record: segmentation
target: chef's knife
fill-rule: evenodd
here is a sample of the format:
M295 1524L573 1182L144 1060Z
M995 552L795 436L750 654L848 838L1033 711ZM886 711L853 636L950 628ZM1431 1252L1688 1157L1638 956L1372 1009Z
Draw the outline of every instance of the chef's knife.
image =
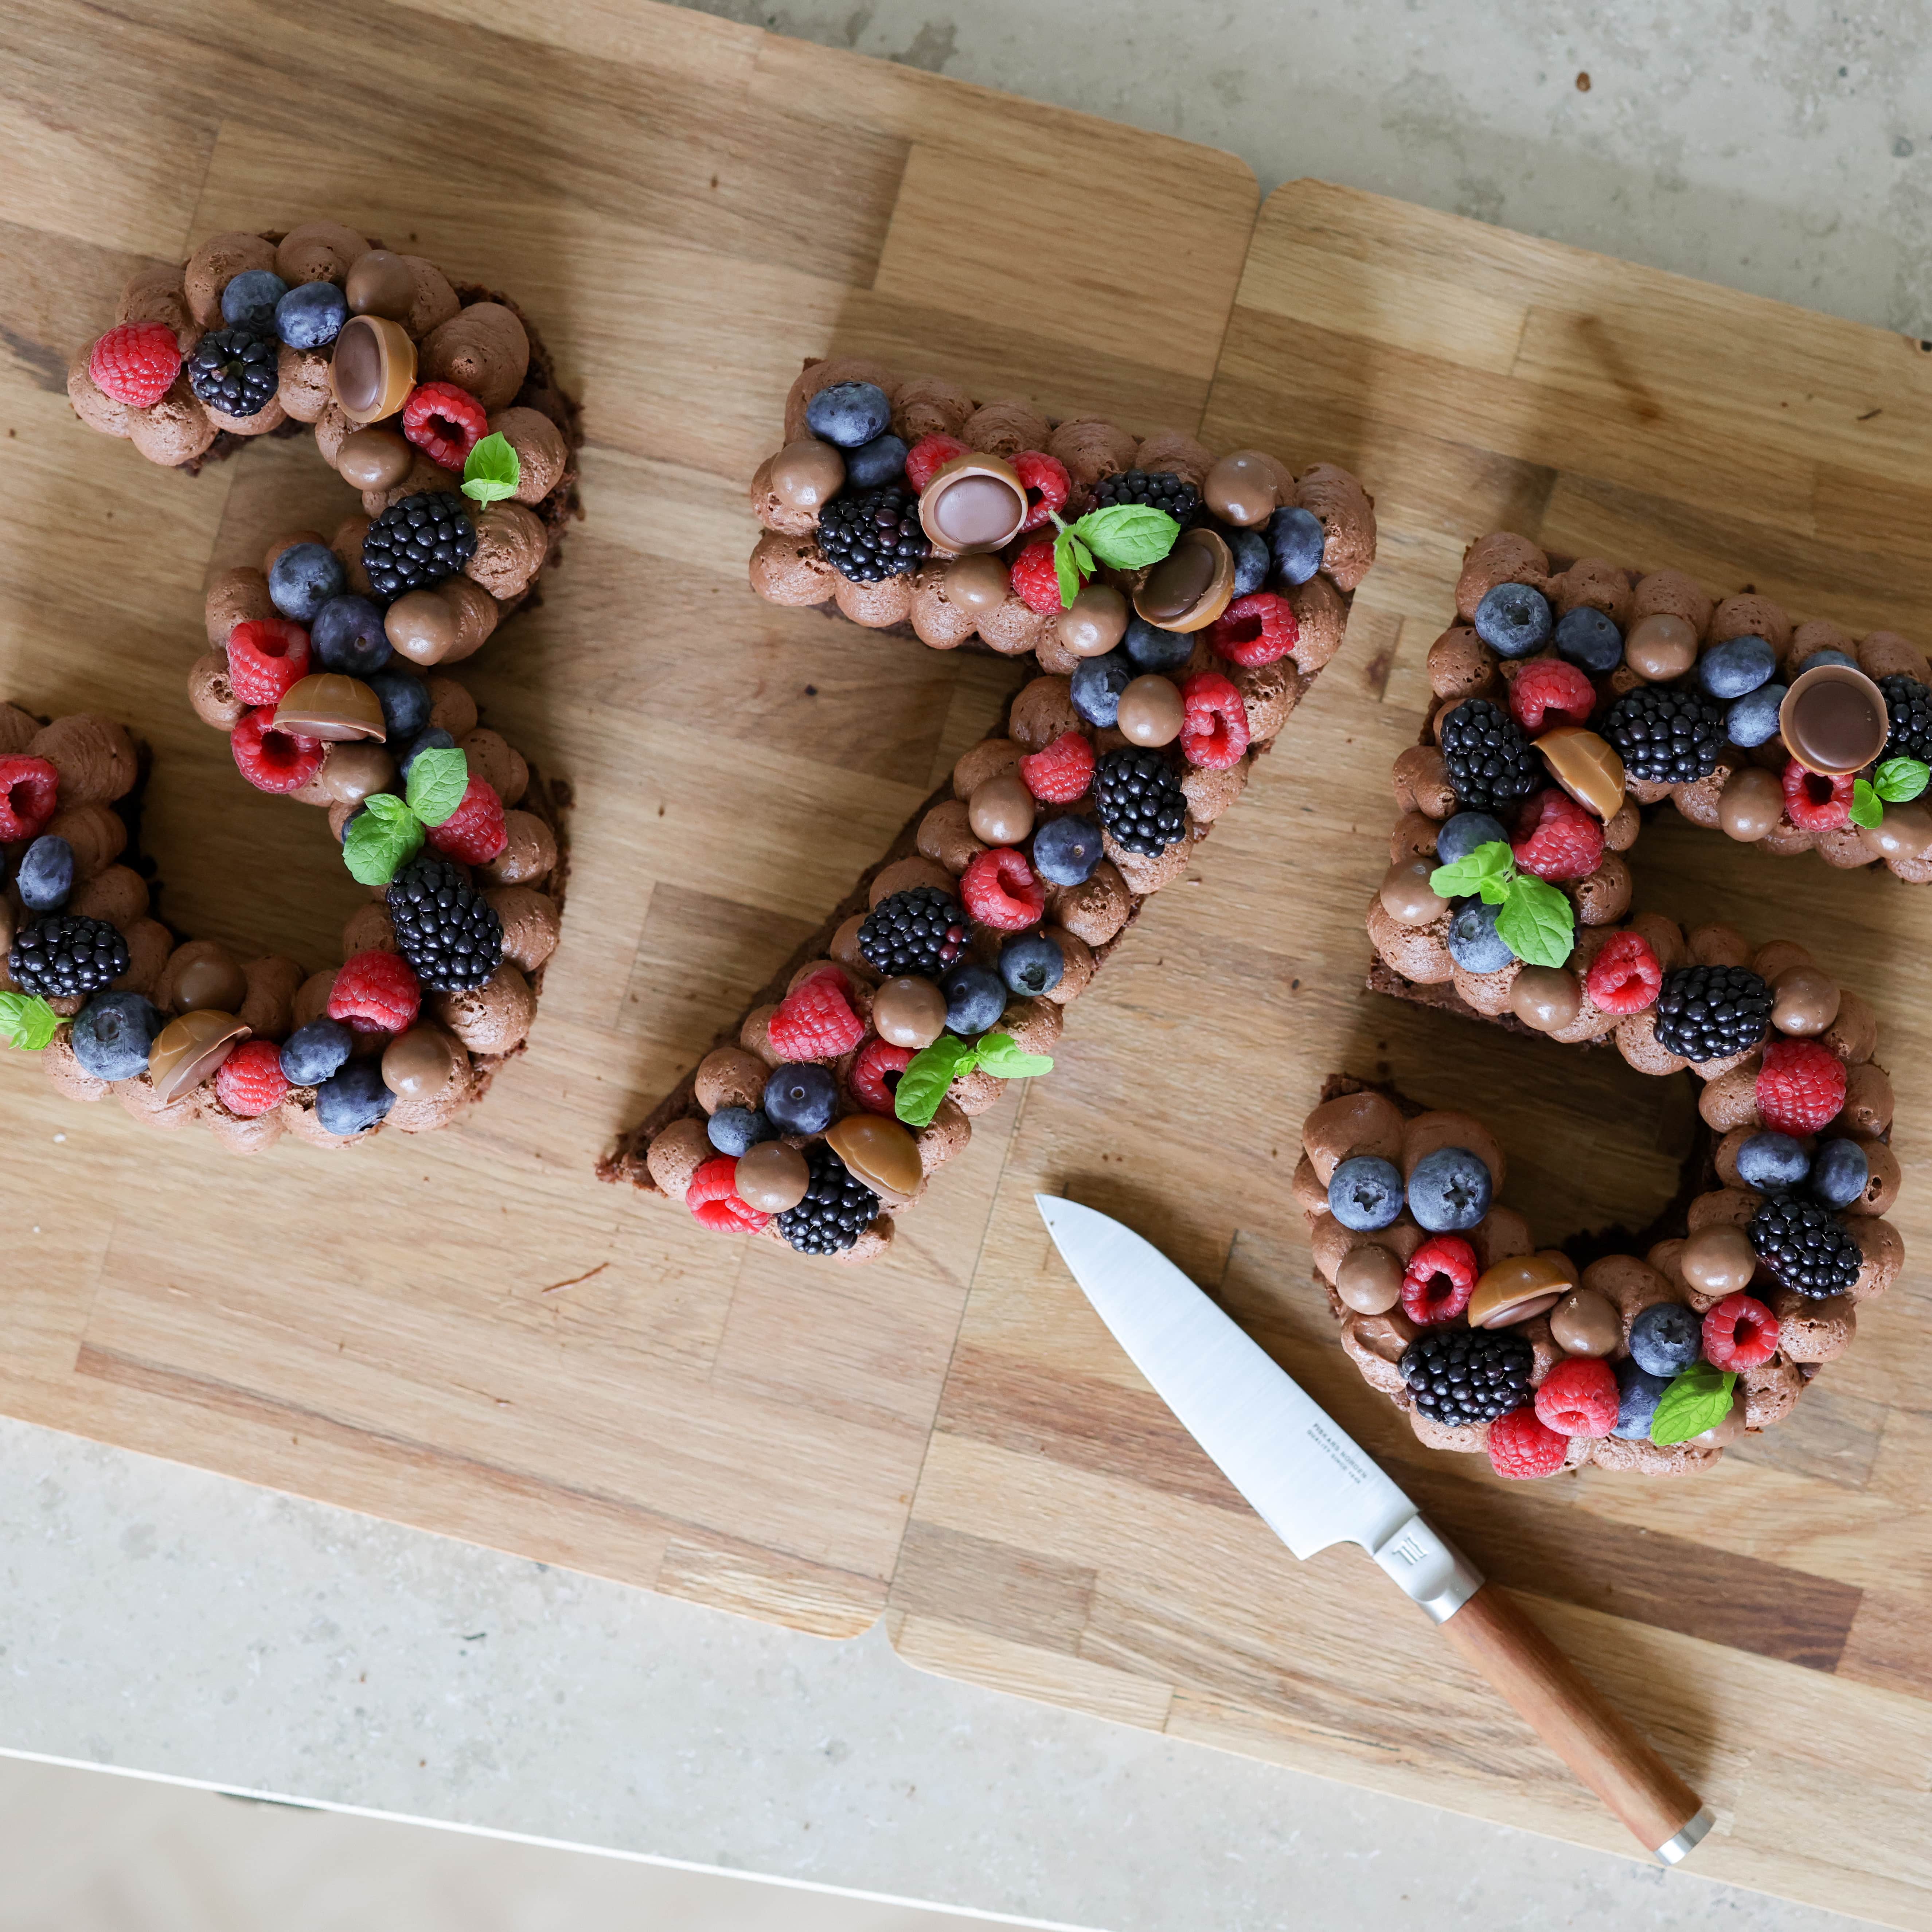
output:
M1142 1375L1262 1520L1299 1559L1342 1541L1357 1543L1439 1627L1463 1658L1488 1678L1539 1736L1659 1860L1674 1865L1706 1835L1714 1815L1537 1628L1424 1520L1412 1502L1253 1340L1156 1248L1127 1228L1090 1208L1043 1193L1034 1198L1052 1238L1082 1291Z

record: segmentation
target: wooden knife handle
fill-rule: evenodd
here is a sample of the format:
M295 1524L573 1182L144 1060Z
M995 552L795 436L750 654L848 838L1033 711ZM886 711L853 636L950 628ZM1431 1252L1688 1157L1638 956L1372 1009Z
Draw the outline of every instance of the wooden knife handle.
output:
M1542 1632L1492 1585L1486 1583L1438 1627L1460 1654L1500 1692L1541 1738L1649 1850L1674 1863L1702 1834L1702 1829L1682 1846L1676 1842L1696 1820L1708 1827L1700 1799L1610 1706Z

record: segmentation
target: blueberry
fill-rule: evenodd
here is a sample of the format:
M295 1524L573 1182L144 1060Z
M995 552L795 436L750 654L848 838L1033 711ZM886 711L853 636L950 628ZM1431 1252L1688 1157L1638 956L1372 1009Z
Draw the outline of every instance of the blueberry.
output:
M1557 622L1552 635L1558 654L1592 674L1606 675L1622 662L1625 640L1615 622L1605 613L1592 606L1578 606Z
M310 542L292 544L281 551L268 572L268 589L272 601L280 616L308 625L327 602L341 595L346 589L346 573L341 561L326 544Z
M1120 646L1136 670L1141 673L1166 673L1178 668L1192 657L1196 640L1191 635L1156 627L1136 615L1130 618Z
M399 779L406 785L410 770L416 757L424 750L454 748L455 742L452 735L442 727L429 726L424 729L398 754Z
M1513 658L1530 656L1550 642L1554 622L1548 600L1532 586L1510 581L1494 586L1480 602L1472 620L1478 638L1502 657Z
M1717 644L1700 656L1696 669L1698 682L1709 695L1720 700L1737 700L1758 689L1771 679L1776 668L1776 654L1772 646L1762 638L1742 635Z
M376 695L382 709L387 742L394 746L413 739L426 728L431 705L425 682L408 671L390 670L369 675L365 680Z
M1451 918L1448 937L1448 948L1455 962L1472 974L1483 974L1501 970L1516 957L1496 933L1496 921L1501 908L1475 898L1463 902Z
M230 327L248 328L263 334L275 332L277 305L289 286L280 277L270 271L256 269L237 273L223 288L220 304L224 323Z
M1818 1148L1810 1173L1811 1192L1828 1206L1842 1209L1858 1201L1870 1183L1870 1161L1863 1146L1857 1140L1836 1138L1822 1142Z
M74 1056L83 1070L97 1078L113 1082L135 1078L147 1069L151 1043L164 1024L164 1017L144 995L129 991L109 991L97 994L74 1020L70 1038Z
M1692 1366L1702 1358L1702 1320L1688 1306L1672 1300L1651 1304L1640 1310L1633 1321L1629 1340L1630 1354L1640 1368L1652 1376L1666 1379Z
M1828 648L1812 653L1805 658L1799 668L1801 670L1828 665L1834 665L1858 668L1856 658L1844 652Z
M970 960L958 962L946 971L939 982L947 1000L946 1027L950 1031L964 1036L976 1036L994 1025L1004 1013L1008 996L1005 982L998 974Z
M1041 933L1023 933L1008 938L1002 946L999 962L1000 976L1012 993L1021 997L1039 997L1058 986L1064 974L1064 959L1058 944Z
M29 911L45 912L58 910L66 902L74 885L74 862L73 850L68 841L56 835L44 834L34 839L20 860L15 882L23 904Z
M386 1116L397 1097L382 1078L380 1060L350 1060L316 1089L315 1117L326 1131L342 1136L354 1136L374 1126Z
M754 1144L774 1138L776 1131L764 1112L738 1106L721 1107L709 1118L706 1132L712 1146L723 1154L734 1156L742 1155Z
M812 1062L782 1064L770 1072L763 1093L763 1111L770 1122L782 1132L808 1134L823 1132L832 1122L838 1102L838 1083L830 1070Z
M1082 659L1072 674L1070 695L1075 710L1087 722L1104 728L1112 727L1117 721L1120 695L1138 672L1124 650L1118 647L1101 656Z
M1777 736L1780 730L1780 710L1788 688L1780 682L1766 683L1730 704L1726 713L1725 729L1730 742L1744 748L1754 748L1767 743Z
M820 388L806 404L806 425L814 435L845 449L860 449L886 433L890 421L890 404L883 389L869 382L848 382Z
M358 819L367 813L368 807L365 801L358 803L343 821L338 833L338 844L345 847L350 830Z
M881 488L900 481L908 448L904 440L890 433L878 436L846 456L846 485L856 490Z
M1737 1172L1743 1186L1761 1192L1778 1192L1800 1186L1810 1172L1810 1162L1801 1142L1790 1136L1774 1132L1760 1132L1751 1136L1738 1146L1736 1156Z
M1400 1170L1385 1158L1358 1155L1340 1162L1334 1170L1328 1192L1329 1210L1345 1228L1358 1232L1372 1232L1390 1226L1400 1217L1404 1207L1404 1188Z
M382 611L370 599L353 594L332 596L315 614L310 624L310 644L316 659L323 670L362 679L381 669L390 659L393 650L386 634Z
M1312 512L1297 506L1283 506L1273 513L1266 530L1276 580L1283 588L1292 588L1310 580L1321 567L1325 540L1325 527Z
M1509 843L1509 835L1501 823L1491 814L1478 812L1459 812L1443 823L1438 830L1436 856L1442 865L1453 864L1486 843Z
M1632 1357L1614 1364L1619 1392L1618 1417L1611 1431L1612 1436L1626 1439L1647 1439L1658 1406L1670 1386L1671 1378L1644 1370Z
M323 1017L310 1022L292 1032L281 1048L280 1064L283 1074L293 1085L319 1087L338 1071L348 1059L355 1037L347 1025Z
M1040 876L1052 885L1072 886L1085 882L1104 855L1101 828L1094 820L1070 814L1050 820L1034 832L1032 845L1033 863Z
M1411 1172L1406 1192L1409 1212L1420 1226L1432 1232L1456 1232L1475 1227L1488 1212L1492 1192L1492 1178L1485 1163L1469 1150L1457 1147L1442 1147L1424 1157Z
M1234 560L1234 576L1232 593L1234 597L1245 596L1261 590L1267 581L1273 560L1268 538L1258 530L1230 527L1222 532Z
M333 342L347 318L347 308L343 291L329 282L309 282L291 289L278 299L274 308L274 326L281 342L299 350L320 349Z

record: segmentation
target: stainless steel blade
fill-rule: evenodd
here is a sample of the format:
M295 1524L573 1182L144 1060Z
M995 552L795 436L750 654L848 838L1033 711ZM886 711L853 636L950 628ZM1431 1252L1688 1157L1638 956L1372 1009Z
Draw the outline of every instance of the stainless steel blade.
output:
M1422 1520L1413 1502L1270 1357L1165 1256L1132 1231L1095 1210L1043 1193L1034 1198L1051 1236L1084 1293L1138 1370L1217 1466L1298 1558L1344 1540L1358 1544L1439 1622L1480 1586L1481 1577Z

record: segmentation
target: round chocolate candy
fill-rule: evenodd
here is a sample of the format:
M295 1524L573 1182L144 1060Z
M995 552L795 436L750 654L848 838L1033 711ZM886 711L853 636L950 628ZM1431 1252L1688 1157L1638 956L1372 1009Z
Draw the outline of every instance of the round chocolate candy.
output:
M1061 645L1072 655L1082 658L1100 657L1116 646L1125 633L1130 612L1126 598L1119 590L1104 584L1089 583L1077 593L1072 605L1061 610L1056 620L1056 635Z
M946 566L944 589L948 601L974 616L985 614L1000 608L1011 592L1009 568L997 554L982 553L957 558Z
M1764 838L1776 828L1784 815L1784 800L1781 785L1776 774L1760 766L1741 766L1726 782L1718 802L1720 826L1727 836L1741 842L1753 843Z
M1549 1310L1577 1286L1576 1271L1565 1256L1558 1250L1546 1250L1528 1255L1510 1257L1495 1264L1478 1276L1468 1306L1467 1319L1472 1328L1497 1328L1528 1319Z
M830 501L845 482L845 465L842 454L835 446L808 437L787 445L772 458L769 483L772 492L787 508L815 513Z
M416 346L398 322L379 315L356 315L344 323L336 339L331 366L331 383L337 401L344 413L360 424L384 419L401 410L416 382Z
M1859 836L1866 849L1882 860L1908 862L1924 857L1932 848L1932 812L1922 803L1910 802L1883 806L1882 820L1877 826L1860 828Z
M1691 668L1697 656L1698 638L1696 630L1684 617L1659 612L1640 619L1630 628L1625 641L1624 661L1639 676L1649 682L1665 682L1682 676Z
M1582 992L1576 976L1564 968L1525 964L1509 988L1510 1010L1514 1017L1538 1033L1553 1034L1570 1024L1582 1011Z
M1796 965L1778 975L1772 984L1773 1000L1772 1024L1780 1034L1800 1036L1815 1036L1826 1032L1838 1017L1842 997L1839 986L1829 976L1811 965Z
M1741 1380L1735 1390L1732 1404L1720 1421L1689 1441L1699 1446L1726 1447L1744 1432L1749 1391Z
M1600 1358L1609 1358L1622 1342L1622 1324L1618 1310L1605 1296L1594 1289L1578 1286L1565 1293L1551 1310L1549 1318L1552 1340L1568 1354Z
M1349 1250L1337 1267L1335 1285L1338 1297L1352 1310L1366 1315L1382 1315L1396 1306L1405 1272L1402 1262L1393 1251L1378 1244L1370 1244Z
M440 586L407 591L389 605L384 616L384 632L393 649L418 665L429 666L441 662L456 644L460 627L460 616Z
M195 957L174 975L170 1004L177 1015L210 1009L225 1014L239 1008L248 996L248 982L242 967L224 948L205 944Z
M951 556L996 550L1017 533L1029 510L1026 489L1012 466L997 456L982 452L969 452L950 460L935 472L920 496L919 509L922 526L936 551Z
M454 1038L439 1028L421 1024L394 1038L384 1049L380 1071L384 1084L398 1099L406 1101L434 1100L448 1094L467 1064L467 1053Z
M1280 494L1272 467L1263 456L1253 452L1238 452L1222 458L1213 465L1204 482L1202 495L1209 510L1226 522L1242 527L1254 527L1266 523L1280 504Z
M1232 596L1235 568L1232 550L1217 534L1204 528L1183 530L1167 556L1152 567L1134 600L1135 610L1148 622L1162 628L1186 633L1205 628L1222 614Z
M1170 743L1180 736L1184 718L1184 708L1178 689L1169 678L1151 673L1131 680L1120 695L1116 727L1131 743L1145 747L1156 747Z
M299 680L281 698L274 714L275 730L328 742L362 739L382 741L386 738L386 726L380 702L374 690L363 681L337 673L315 673Z
M398 790L395 759L381 744L364 740L338 742L331 746L317 781L332 802L358 804L375 793Z
M860 1112L837 1120L825 1135L826 1142L856 1178L885 1199L904 1201L918 1192L924 1174L916 1144L908 1131L896 1120L878 1115Z
M371 250L358 257L350 269L345 281L344 297L350 314L373 315L402 322L406 320L414 308L416 290L416 277L409 262L399 254L385 250Z
M874 995L872 1013L873 1026L880 1038L891 1045L918 1050L932 1044L944 1029L947 1007L945 995L932 980L909 975L890 980L878 986Z
M1733 1223L1709 1223L1689 1235L1680 1253L1678 1266L1685 1282L1700 1294L1722 1296L1748 1290L1756 1274L1756 1258L1745 1230Z
M406 440L394 429L373 427L354 430L344 438L338 451L336 467L344 481L360 490L386 490L398 485L410 471L416 453Z
M148 1077L158 1101L165 1105L184 1096L208 1079L250 1030L233 1013L200 1008L183 1014L163 1028L150 1046Z
M1390 916L1403 926L1418 927L1430 925L1448 910L1448 902L1435 892L1430 882L1436 864L1432 857L1418 856L1391 865L1384 875L1379 890L1380 904Z
M800 1203L809 1186L809 1168L803 1153L781 1140L757 1143L738 1157L733 1185L740 1198L758 1211L773 1214L784 1212Z
M990 846L1018 846L1030 835L1036 818L1036 800L1022 780L1014 773L1007 773L987 779L974 789L968 802L969 824L974 836Z

